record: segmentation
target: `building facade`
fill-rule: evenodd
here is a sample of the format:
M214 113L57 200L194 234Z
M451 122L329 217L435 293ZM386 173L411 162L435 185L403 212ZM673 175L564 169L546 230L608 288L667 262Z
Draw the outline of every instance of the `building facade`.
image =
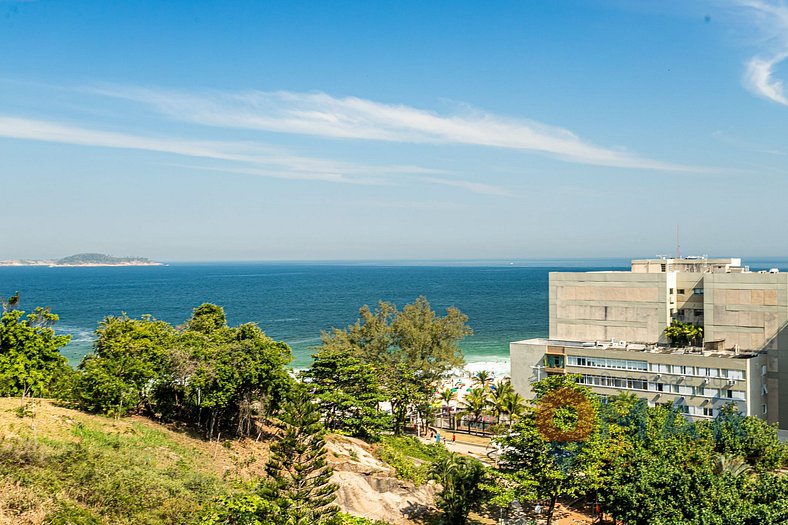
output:
M746 415L755 415L788 427L788 274L775 271L752 272L736 258L722 259L693 258L632 260L631 272L552 272L549 278L549 337L510 343L513 386L524 396L531 397L530 383L550 374L581 373L581 381L603 396L629 390L647 400L650 405L673 403L694 418L714 417L721 406L734 401ZM703 326L705 339L694 348L671 348L663 332L674 319Z

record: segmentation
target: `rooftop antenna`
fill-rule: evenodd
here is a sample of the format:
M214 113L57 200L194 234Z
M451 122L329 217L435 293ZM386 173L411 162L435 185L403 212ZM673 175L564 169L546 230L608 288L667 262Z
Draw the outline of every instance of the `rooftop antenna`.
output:
M681 259L680 245L680 229L679 224L677 224L676 229L676 257L677 259Z

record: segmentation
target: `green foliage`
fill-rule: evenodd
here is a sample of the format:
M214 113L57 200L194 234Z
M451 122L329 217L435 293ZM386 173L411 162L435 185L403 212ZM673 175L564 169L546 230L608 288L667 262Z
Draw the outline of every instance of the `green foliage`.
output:
M430 478L431 465L448 457L450 454L442 444L425 444L413 436L387 435L380 437L380 443L376 450L376 454L379 459L393 468L398 478L413 482L416 486L420 486Z
M450 454L443 444L431 443L425 443L413 436L393 435L385 435L380 437L381 444L397 450L404 455L421 461L430 462L434 462L446 457Z
M381 302L373 312L367 305L360 309L360 318L345 330L335 329L330 333L323 333L322 351L351 349L360 360L374 367L382 382L383 389L391 403L394 420L394 432L402 433L407 413L412 407L429 405L432 400L432 395L441 377L450 370L462 365L464 360L458 344L464 337L472 333L466 323L468 318L456 308L448 308L445 317L438 317L424 297L420 297L412 304L406 305L400 312L393 304Z
M441 490L438 496L437 505L444 515L444 521L449 525L463 525L467 522L468 514L473 510L478 509L486 496L482 483L485 476L485 470L482 464L477 460L452 453L433 464L431 471L432 477L441 484Z
M419 486L428 480L429 464L425 464L417 465L413 460L406 456L400 451L388 446L384 446L377 450L377 455L379 459L393 468L396 474L397 478L413 482L415 486Z
M683 347L691 345L696 345L703 342L703 327L690 323L685 323L674 319L669 326L665 328L664 332L665 336L669 339L672 345L678 347Z
M108 432L99 427L78 424L73 427L71 436L40 438L24 437L0 439L0 480L8 480L34 490L41 510L47 513L44 523L91 525L190 525L198 522L202 505L224 492L222 481L197 469L198 459L192 451L172 441L161 432L144 425L133 424L124 432Z
M46 395L57 372L67 366L65 358L59 353L59 349L68 343L70 336L56 335L52 327L58 320L58 316L43 308L39 307L26 316L24 311L13 309L18 303L18 294L7 301L3 301L4 307L0 323L0 396L21 396L23 401L28 397Z
M334 504L336 486L330 482L333 469L327 464L324 434L320 413L315 401L303 385L293 390L290 397L284 405L280 417L281 438L271 448L271 456L266 469L271 481L264 484L262 491L282 511L277 515L276 523L283 525L304 525L329 523L339 509Z
M122 317L108 317L100 324L94 352L83 359L76 377L62 376L62 398L72 400L85 410L110 415L121 416L131 412L142 412L167 419L194 423L205 428L209 439L222 430L229 434L246 435L254 433L254 420L270 415L277 408L293 383L285 368L292 355L287 344L272 341L255 324L244 324L234 328L227 326L223 308L210 304L204 304L195 309L184 330L177 330L167 323L145 316L138 320Z
M379 383L375 369L370 364L362 362L350 349L334 349L328 348L313 355L313 364L303 375L310 380L327 428L333 431L339 431L361 438L374 439L385 429L390 428L390 417L379 409L379 403L386 400Z
M169 359L168 350L174 343L177 334L170 325L147 316L137 320L123 317L108 317L101 322L96 333L95 351L84 358L79 367L80 373L74 388L75 400L80 407L88 411L120 416L143 407L150 407L156 403L153 397L153 387L163 379Z
M735 404L730 403L723 408L718 416L711 424L711 429L715 442L715 451L722 454L742 457L750 465L757 471L773 470L780 467L785 453L785 445L780 442L776 425L770 425L762 419L753 417L747 417L741 414Z
M629 524L743 524L747 525L779 523L788 516L788 483L773 483L784 478L763 472L778 465L784 446L777 441L775 429L755 417L743 417L734 408L726 407L714 422L690 423L674 408L661 407L647 408L644 401L629 395L620 395L610 399L603 414L607 447L603 458L602 481L597 490L603 508Z
M588 493L597 487L600 478L601 458L605 445L598 432L598 422L594 421L595 430L591 435L585 436L583 441L555 441L551 434L537 424L537 407L531 406L513 427L512 432L498 440L503 450L499 461L500 469L507 476L514 496L524 501L537 500L549 502L546 512L548 525L551 521L556 502L561 497L573 497ZM536 383L532 386L537 395L537 401L546 400L551 393L567 390L574 393L594 407L599 407L596 397L585 387L576 384L571 376L553 376Z
M269 499L253 491L247 491L241 493L221 498L209 507L203 514L200 525L276 525L276 516L281 514L281 509Z
M331 525L389 525L385 522L380 520L372 520L343 513L337 513L331 522Z

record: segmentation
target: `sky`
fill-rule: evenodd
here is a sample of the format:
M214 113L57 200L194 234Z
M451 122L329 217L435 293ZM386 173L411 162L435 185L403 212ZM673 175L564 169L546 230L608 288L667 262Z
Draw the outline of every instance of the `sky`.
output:
M0 258L54 258L81 252L142 256L164 261L411 259L500 259L646 256L675 253L677 225L683 254L743 256L787 256L788 245L788 5L780 0L648 1L613 0L541 1L167 1L0 1Z

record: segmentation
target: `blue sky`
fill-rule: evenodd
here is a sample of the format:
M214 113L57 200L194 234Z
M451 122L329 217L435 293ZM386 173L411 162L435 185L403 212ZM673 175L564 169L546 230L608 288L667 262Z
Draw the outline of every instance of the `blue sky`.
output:
M674 251L676 223L681 225L683 253L776 256L788 255L788 91L788 5L777 0L686 1L580 1L202 2L0 1L0 259L57 257L86 250L167 260L413 259L643 256Z

